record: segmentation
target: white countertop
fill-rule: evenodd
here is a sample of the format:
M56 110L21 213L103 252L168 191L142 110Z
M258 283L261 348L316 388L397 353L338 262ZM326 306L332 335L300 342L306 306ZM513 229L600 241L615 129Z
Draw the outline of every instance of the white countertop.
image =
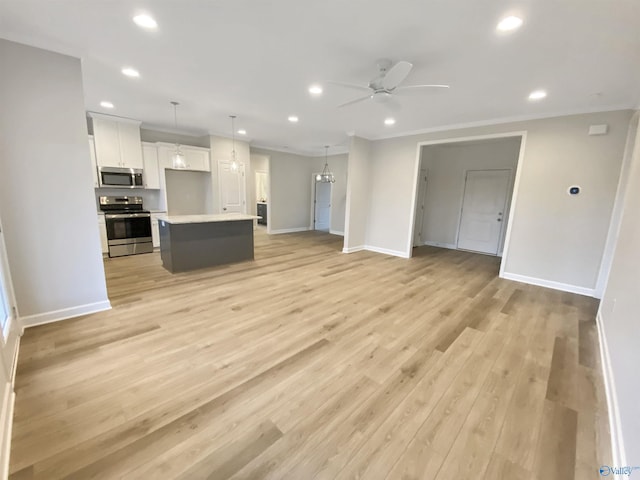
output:
M164 221L170 224L208 223L218 222L235 221L259 219L262 218L258 216L236 213L229 213L225 214L194 215L160 215L157 217L159 221Z

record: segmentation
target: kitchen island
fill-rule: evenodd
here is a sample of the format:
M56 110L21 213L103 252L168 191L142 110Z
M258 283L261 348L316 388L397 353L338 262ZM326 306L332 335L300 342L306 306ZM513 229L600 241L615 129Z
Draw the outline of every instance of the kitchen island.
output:
M261 217L245 214L230 213L213 215L158 215L158 223L160 239L160 252L164 267L172 273L182 272L254 259L254 247L253 228L254 220Z

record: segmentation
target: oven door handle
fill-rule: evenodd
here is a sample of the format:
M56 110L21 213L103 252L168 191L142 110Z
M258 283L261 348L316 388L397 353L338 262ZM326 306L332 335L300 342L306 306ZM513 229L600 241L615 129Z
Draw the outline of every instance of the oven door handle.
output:
M136 213L134 214L105 214L105 219L117 219L138 218L150 218L150 213Z

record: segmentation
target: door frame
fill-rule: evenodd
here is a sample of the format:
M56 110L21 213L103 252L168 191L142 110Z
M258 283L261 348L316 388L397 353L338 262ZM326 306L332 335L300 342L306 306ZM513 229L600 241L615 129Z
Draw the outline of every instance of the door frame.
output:
M423 202L426 202L426 195L428 184L429 172L427 168L420 168L418 174L419 174L418 181L418 189L416 193L416 201L417 203L420 197L422 180L422 173L424 170L425 179L424 192ZM416 232L414 228L412 242L412 247L424 246L424 243L420 244L416 244ZM424 228L424 209L422 215L421 230L425 229ZM416 212L418 207L416 202Z
M316 191L316 184L321 182L316 182L316 176L321 174L321 172L312 173L311 180L311 200L310 217L310 221L309 230L315 231L315 213ZM331 232L332 208L333 185L334 184L330 183L330 188L331 188L329 200L330 207L329 208L329 232Z
M419 177L422 160L422 147L432 145L456 143L489 139L520 137L521 139L520 147L511 197L508 203L509 207L508 224L504 242L502 259L500 265L499 277L503 277L505 268L509 255L511 234L519 189L523 167L527 135L527 130L492 134L456 137L455 136L437 140L418 142L416 149L416 158L414 166L413 199L409 220L410 228L410 234L407 242L406 253L407 258L412 257L412 246L414 237L415 221L415 214L417 206L417 192L419 184Z
M1 350L0 354L2 367L5 371L6 376L10 383L15 379L15 374L19 344L19 337L23 334L24 328L20 320L10 268L4 238L4 231L0 220L0 233L3 237L2 242L0 242L0 262L2 271L0 274L5 278L1 283L5 288L6 300L9 302L7 306L10 310L8 321L0 330L0 340Z
M513 177L513 169L509 168L491 168L487 169L470 169L464 170L464 187L460 205L458 223L457 221L456 242L456 249L460 250L471 251L469 250L462 249L458 246L461 227L464 202L467 189L468 172L508 171L509 175L505 200L505 204L503 210L504 213L499 235L499 239L496 254L486 253L487 252L472 251L474 253L483 254L491 256L500 256L501 248L503 245L503 236L505 228L505 223L509 224L507 220L510 210L509 194L511 193L511 181Z

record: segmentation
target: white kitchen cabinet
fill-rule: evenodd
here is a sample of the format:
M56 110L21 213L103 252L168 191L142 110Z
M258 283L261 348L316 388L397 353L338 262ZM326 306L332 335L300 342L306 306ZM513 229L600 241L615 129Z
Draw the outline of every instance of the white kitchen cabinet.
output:
M160 176L160 170L158 160L158 150L155 144L143 142L142 144L143 160L143 165L144 187L148 189L161 189Z
M103 254L108 254L108 245L106 225L105 218L104 214L98 214L98 224L100 236L101 246L101 250Z
M92 118L96 157L97 165L101 167L114 167L143 169L142 147L140 136L140 121L119 118L93 113L88 113Z
M159 232L158 217L160 215L165 215L167 212L160 212L156 213L151 213L151 222L152 236L153 248L159 248L160 246Z
M93 181L93 188L99 188L99 182L97 168L97 164L95 150L95 145L93 136L89 136L89 145L91 165Z
M209 149L205 148L185 145L180 145L180 149L185 157L185 166L184 170L199 171L205 171L210 172ZM176 148L174 144L162 143L158 143L158 154L160 169L168 168L173 169L172 160Z
M185 162L188 170L210 171L209 153L208 149L193 147L188 147L184 146L182 150L185 156Z

